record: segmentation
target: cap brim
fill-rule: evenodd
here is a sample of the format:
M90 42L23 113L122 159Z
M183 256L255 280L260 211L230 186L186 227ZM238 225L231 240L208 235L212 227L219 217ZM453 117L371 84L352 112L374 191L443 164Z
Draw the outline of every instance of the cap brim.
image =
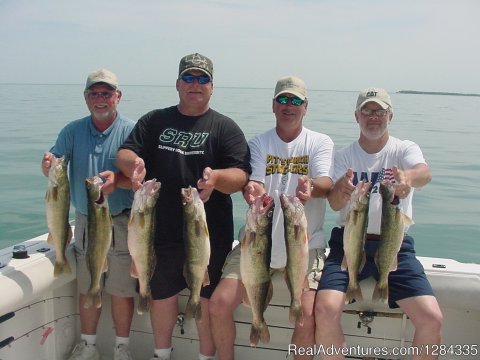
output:
M390 106L390 105L378 99L373 98L369 98L361 103L357 108L357 110L358 110L362 109L364 105L370 102L374 102L381 106L384 110L388 109Z
M202 68L195 67L191 67L182 71L179 75L180 78L184 73L185 73L191 70L197 70L202 72L207 75L212 79L212 74L211 74L206 70Z
M97 84L104 84L110 87L114 90L117 90L118 88L118 86L114 85L104 81L98 81L87 85L89 86L84 89L86 90L90 89L93 86Z
M279 95L286 94L292 94L296 96L302 100L306 100L306 96L296 91L292 90L283 90L274 95L274 99L276 99Z

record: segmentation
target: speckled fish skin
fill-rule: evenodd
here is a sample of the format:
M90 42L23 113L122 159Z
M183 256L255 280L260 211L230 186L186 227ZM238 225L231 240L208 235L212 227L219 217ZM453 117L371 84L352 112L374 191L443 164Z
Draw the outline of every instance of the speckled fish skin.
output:
M272 240L272 222L274 207L274 203L273 198L265 194L262 196L257 197L248 209L244 235L241 241L241 247L240 268L242 281L246 291L247 297L246 301L250 304L253 318L252 319L250 338L250 346L256 346L260 340L264 343L268 343L270 339L269 331L263 315L270 301L272 294L272 286L270 274L270 267Z
M183 274L190 290L190 294L185 311L185 316L188 320L194 317L198 320L201 318L202 314L200 295L202 287L210 284L208 272L208 267L210 256L210 245L209 234L203 201L200 199L197 188L191 187L181 189L181 193L186 234L186 239L185 247L186 257Z
M389 181L383 181L380 185L380 193L382 197L381 239L375 256L375 260L379 273L379 278L373 292L372 299L374 301L388 302L388 276L390 272L397 270L397 256L404 238L405 225L410 224L411 220L403 214L402 210L398 205L398 198L394 197L394 187Z
M301 297L304 289L308 287L307 277L309 255L308 253L309 249L307 227L307 221L303 204L296 196L281 194L280 200L284 218L284 229L287 259L285 276L287 285L291 295L291 301L289 315L289 319L292 324L298 321L300 325L303 325L303 313Z
M366 231L368 223L369 197L370 197L370 183L359 182L355 190L352 195L350 203L350 208L346 218L343 240L344 256L341 267L343 271L348 270L349 276L349 281L345 301L348 303L354 299L357 301L363 301L363 296L358 281L358 274L363 268L366 261L366 257L364 249Z
M47 242L55 247L56 257L54 268L54 277L58 277L63 273L71 273L71 268L65 255L66 248L72 239L72 231L69 222L70 194L69 181L67 173L67 164L64 157L59 158L53 157L51 161L51 165L48 175L48 184L45 199L47 225L49 232Z
M88 200L87 232L88 234L88 245L86 253L86 261L87 267L90 273L91 283L86 295L86 299L84 307L88 308L93 305L97 308L101 308L101 288L100 284L102 273L108 271L107 254L112 242L112 220L109 209L107 198L101 191L103 184L103 179L97 175L86 179L86 184Z
M156 264L156 260L153 243L154 243L155 219L155 209L161 185L156 179L152 179L143 183L140 188L135 191L128 226L128 248L132 259L131 276L138 279L139 287L139 300L137 308L137 313L142 314L150 310L152 299L150 283Z

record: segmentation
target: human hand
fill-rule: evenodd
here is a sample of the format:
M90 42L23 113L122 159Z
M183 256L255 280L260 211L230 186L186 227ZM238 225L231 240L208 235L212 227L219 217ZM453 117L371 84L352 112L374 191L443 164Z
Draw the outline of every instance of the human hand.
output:
M256 197L263 195L265 191L262 184L255 181L249 181L245 186L243 189L243 196L248 205L251 205L254 201Z
M303 204L304 204L311 198L312 190L313 185L312 180L305 175L303 175L298 178L298 184L296 190L296 195Z
M337 180L337 181L334 186L334 191L338 193L339 197L345 202L349 201L354 190L355 190L355 186L353 184L353 171L350 167L344 176Z
M143 159L139 157L138 157L134 160L133 164L133 168L131 174L132 190L135 191L140 188L143 181L146 175L146 173L145 164Z
M208 201L212 193L215 188L215 182L216 180L215 171L209 167L206 167L203 171L202 178L197 181L197 189L199 190L199 194L200 198L204 203Z
M49 152L45 152L42 159L41 164L41 168L44 175L48 177L49 170L51 166L52 160L54 156L53 154Z
M395 191L395 195L402 199L406 198L410 193L411 189L411 185L409 184L408 179L405 172L397 167L398 166L394 166L392 170L393 171L393 175L395 179L395 183L393 184Z
M116 188L116 174L112 171L109 170L101 172L97 175L99 176L104 180L104 184L102 186L101 190L104 195L108 195L114 192Z

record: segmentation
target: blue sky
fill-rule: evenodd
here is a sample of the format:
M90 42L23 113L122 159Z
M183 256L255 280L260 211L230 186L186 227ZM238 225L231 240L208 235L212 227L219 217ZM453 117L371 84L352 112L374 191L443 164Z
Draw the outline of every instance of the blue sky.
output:
M122 84L174 85L179 59L184 55L197 51L208 56L214 61L215 86L263 87L270 88L280 76L292 74L302 77L310 89L341 90L355 91L370 86L381 86L392 92L403 89L480 93L480 20L480 1L474 0L238 0L106 0L102 1L84 0L0 0L0 83L83 83L88 72L103 66L117 73Z

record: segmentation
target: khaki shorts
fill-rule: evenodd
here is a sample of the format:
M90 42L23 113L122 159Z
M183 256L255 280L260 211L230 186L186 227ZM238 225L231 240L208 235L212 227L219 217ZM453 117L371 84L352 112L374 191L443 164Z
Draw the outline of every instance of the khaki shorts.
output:
M103 275L102 288L108 293L115 296L124 297L132 297L136 295L136 286L137 280L130 276L131 258L128 248L127 240L129 212L125 212L113 217L113 234L112 245L108 252L107 257L108 270ZM75 228L74 235L75 241L74 246L77 265L77 283L80 294L86 294L90 285L90 273L86 264L86 251L88 244L87 216L76 212Z
M307 275L309 288L316 291L318 288L325 260L325 249L309 249L309 271ZM229 278L241 280L240 264L241 247L239 243L227 256L222 272L222 278ZM275 272L284 272L286 268L275 269L271 268L270 272L272 276Z

